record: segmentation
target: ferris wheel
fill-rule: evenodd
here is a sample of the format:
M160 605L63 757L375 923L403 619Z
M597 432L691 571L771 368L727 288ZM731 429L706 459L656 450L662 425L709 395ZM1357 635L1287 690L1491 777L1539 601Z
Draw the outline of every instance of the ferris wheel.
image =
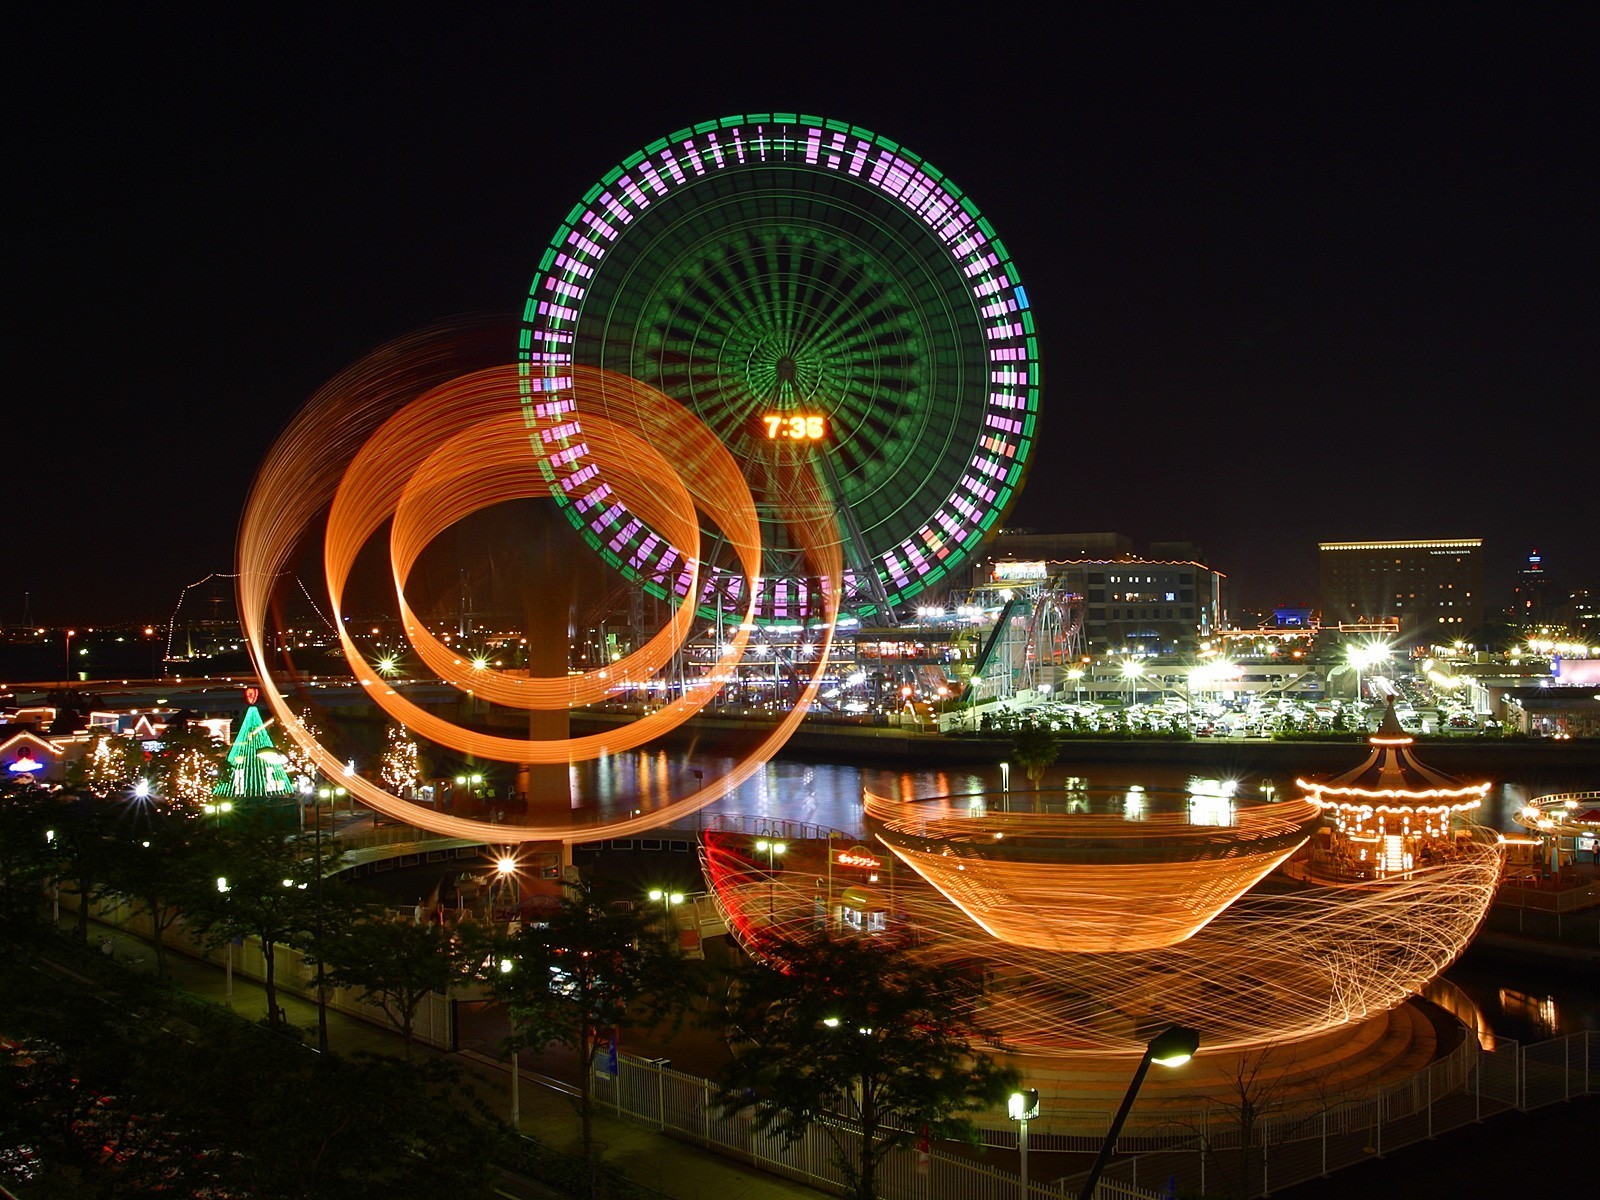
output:
M648 145L609 171L568 215L545 251L525 308L520 353L526 372L525 420L561 484L553 490L572 523L607 561L655 595L669 597L681 551L615 502L592 502L595 471L582 435L582 413L563 393L575 368L598 368L655 387L695 414L731 450L755 493L765 550L753 613L764 624L802 619L816 607L815 587L786 527L787 482L796 470L812 474L830 501L844 551L843 615L892 623L896 607L952 574L1001 522L1021 488L1035 435L1040 376L1032 310L1010 256L976 206L940 172L893 141L842 121L780 113L738 116L696 125ZM698 602L706 609L747 608L746 576L717 565L716 531L708 523Z

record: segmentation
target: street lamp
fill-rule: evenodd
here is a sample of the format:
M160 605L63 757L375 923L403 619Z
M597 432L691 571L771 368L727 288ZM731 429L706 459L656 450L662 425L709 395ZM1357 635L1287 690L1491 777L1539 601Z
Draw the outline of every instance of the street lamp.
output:
M1126 1094L1114 1118L1107 1136L1081 1190L1079 1200L1093 1200L1098 1181L1114 1150L1121 1129L1151 1063L1173 1068L1186 1064L1198 1050L1200 1038L1198 1031L1184 1026L1173 1025L1153 1037L1147 1045Z
M756 843L755 848L759 853L766 853L769 876L769 925L774 914L775 909L774 890L775 858L784 854L786 850L786 843L779 841L761 840Z
M648 896L651 901L658 901L662 903L664 912L664 934L670 940L672 929L671 909L676 905L681 904L685 896L679 892L673 892L662 889L652 889L648 892Z
M1019 1122L1019 1153L1020 1181L1019 1194L1022 1200L1029 1200L1029 1182L1027 1161L1028 1139L1028 1121L1039 1114L1039 1094L1037 1089L1027 1089L1010 1094L1008 1098L1008 1117Z
M1144 671L1144 664L1131 658L1121 663L1121 673L1128 682L1130 690L1129 707L1133 706L1137 700L1137 681Z

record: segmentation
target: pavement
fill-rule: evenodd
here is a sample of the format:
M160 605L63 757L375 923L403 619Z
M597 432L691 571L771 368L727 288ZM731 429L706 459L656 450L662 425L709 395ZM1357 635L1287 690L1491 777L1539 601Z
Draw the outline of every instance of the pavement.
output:
M824 1193L673 1138L645 1126L598 1111L593 1121L594 1136L604 1163L642 1187L673 1200L815 1200ZM540 1085L531 1069L525 1068L519 1090L520 1132L553 1149L579 1156L581 1135L577 1113L565 1093ZM234 972L230 1003L224 966L168 951L168 964L174 983L190 993L228 1007L250 1020L267 1015L264 986ZM413 1043L413 1053L442 1057L461 1067L466 1082L489 1107L510 1119L511 1083L509 1061L497 1062L486 1056L442 1052ZM329 1008L327 1015L329 1050L342 1055L364 1052L404 1057L405 1047L401 1034ZM88 939L93 946L109 939L114 957L138 969L155 971L154 949L148 942L92 920ZM280 989L279 1002L290 1024L305 1030L308 1044L316 1045L318 1013L314 1002ZM542 1198L564 1195L534 1181L507 1179L492 1194L496 1196ZM70 927L74 915L62 912L62 928Z

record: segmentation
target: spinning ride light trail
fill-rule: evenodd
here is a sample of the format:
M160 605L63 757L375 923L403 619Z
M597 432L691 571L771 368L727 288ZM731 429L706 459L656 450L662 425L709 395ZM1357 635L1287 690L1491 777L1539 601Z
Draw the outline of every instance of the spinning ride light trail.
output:
M901 939L906 952L950 971L985 979L977 1016L1006 1052L1060 1056L1137 1055L1145 1045L1141 1030L1161 1020L1204 1028L1207 1045L1215 1050L1250 1050L1315 1036L1384 1012L1406 1001L1459 957L1484 918L1498 883L1501 856L1492 831L1476 830L1456 858L1397 877L1358 883L1279 890L1258 887L1233 902L1188 940L1169 947L1131 952L1063 952L997 940L921 879L896 876L893 892L877 890L888 911L885 937ZM737 834L707 833L705 870L733 935L751 954L766 956L771 946L818 937L833 926L817 920L815 868L805 862L805 846L790 844L795 866L771 878L748 855Z
M560 432L555 459L594 408L574 407L559 396L574 365L593 365L651 384L693 411L727 446L750 480L763 529L764 560L754 614L759 621L787 622L810 603L802 556L784 528L781 474L794 461L813 462L836 505L845 549L844 612L892 620L893 608L946 577L974 552L1013 504L1030 458L1038 406L1039 368L1031 307L1009 254L970 199L932 166L889 139L844 122L794 114L753 114L706 122L651 144L609 172L569 214L545 252L526 304L520 352L527 370L529 420L545 434ZM664 536L643 555L616 552L590 515L568 505L567 516L606 560L653 592L657 563L678 549ZM697 601L707 610L741 594L713 554Z
M653 828L712 802L758 770L796 729L822 680L837 614L842 561L830 504L817 478L800 464L785 474L786 532L808 568L819 637L817 654L795 707L733 769L648 813L603 823L544 825L487 824L422 808L346 771L344 761L309 734L290 709L269 662L267 617L272 587L323 504L330 503L323 544L330 599L337 619L355 559L386 521L391 521L391 571L405 630L425 660L451 685L523 709L568 707L639 681L672 656L694 609L686 598L662 633L623 661L597 671L546 679L522 679L471 665L428 634L405 600L406 579L424 545L449 525L486 505L556 491L611 536L612 551L624 552L648 519L668 530L686 550L669 582L680 599L694 596L699 568L697 510L715 519L721 543L733 549L754 597L761 563L761 528L737 463L704 424L653 388L583 367L572 371L558 399L575 407L594 405L602 392L610 403L583 431L584 452L607 471L562 470L547 431L529 431L522 414L523 372L510 365L449 374L453 334L441 330L386 347L318 393L274 446L252 489L239 532L240 608L252 660L261 676L264 695L287 732L324 773L342 780L357 800L409 824L454 836L491 836L493 841L576 840ZM335 620L344 657L373 703L420 736L471 755L511 763L566 763L633 748L670 730L705 705L734 670L750 638L749 599L744 620L709 674L686 688L681 698L619 730L562 740L500 737L459 726L402 697L361 655L342 619Z
M863 802L871 831L896 855L995 938L1021 946L1072 952L1155 950L1187 940L1302 846L1322 814L1310 801L1241 808L1228 826L1196 825L1184 814L1151 814L1134 821L1107 814L998 811L927 801L904 801L867 793ZM1011 793L1012 808L1028 793Z

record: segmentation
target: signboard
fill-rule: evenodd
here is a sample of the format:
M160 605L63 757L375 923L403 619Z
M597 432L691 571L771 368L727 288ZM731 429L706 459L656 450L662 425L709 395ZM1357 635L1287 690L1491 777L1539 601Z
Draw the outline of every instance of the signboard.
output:
M994 579L1001 581L1021 581L1044 580L1048 577L1047 564L1042 561L997 562L994 566Z

